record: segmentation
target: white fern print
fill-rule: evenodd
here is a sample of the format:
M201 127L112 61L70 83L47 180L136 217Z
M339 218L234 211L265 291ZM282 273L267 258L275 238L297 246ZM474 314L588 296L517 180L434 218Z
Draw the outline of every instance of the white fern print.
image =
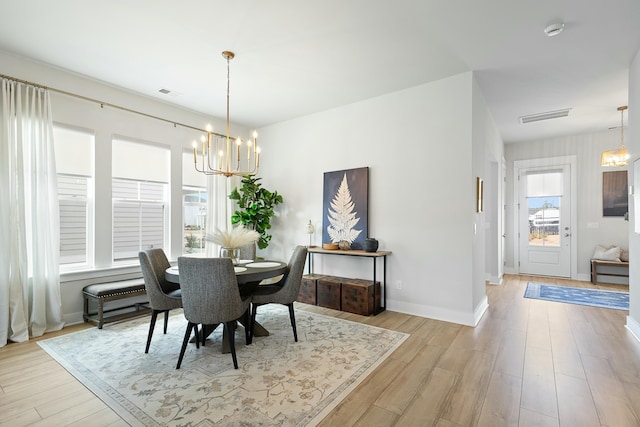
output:
M348 185L346 172L337 192L330 204L331 208L328 211L328 220L330 225L326 229L332 242L337 243L344 240L353 243L362 231L354 228L356 224L360 221L360 218L356 217L357 213L353 210L355 205L351 198L350 191Z

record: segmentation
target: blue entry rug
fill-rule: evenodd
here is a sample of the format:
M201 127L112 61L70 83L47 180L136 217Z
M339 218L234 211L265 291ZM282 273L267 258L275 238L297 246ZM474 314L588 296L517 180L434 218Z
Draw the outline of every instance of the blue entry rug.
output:
M584 305L622 310L629 310L629 296L628 292L609 291L605 290L549 285L531 282L528 282L524 297L535 299Z

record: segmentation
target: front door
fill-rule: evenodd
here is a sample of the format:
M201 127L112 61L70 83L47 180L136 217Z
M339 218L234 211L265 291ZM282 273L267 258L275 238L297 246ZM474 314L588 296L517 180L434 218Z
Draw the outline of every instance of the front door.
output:
M572 228L571 219L571 165L520 169L519 180L519 224L520 274L526 274L565 277L571 277L571 232Z

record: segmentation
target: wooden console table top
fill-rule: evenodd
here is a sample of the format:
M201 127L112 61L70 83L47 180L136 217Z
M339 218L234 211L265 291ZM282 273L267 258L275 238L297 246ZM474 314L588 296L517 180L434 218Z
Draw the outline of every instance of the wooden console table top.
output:
M329 254L342 255L352 256L373 257L381 257L389 255L393 252L387 251L367 252L362 250L342 250L338 249L334 250L329 250L316 246L308 248L308 252L313 253Z

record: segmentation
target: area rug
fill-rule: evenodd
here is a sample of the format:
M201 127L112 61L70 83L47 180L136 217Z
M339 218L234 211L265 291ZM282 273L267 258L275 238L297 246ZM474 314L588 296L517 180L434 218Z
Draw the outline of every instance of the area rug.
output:
M287 308L283 306L269 305L260 308L257 319L271 334L266 337L255 337L251 346L244 345L244 331L240 325L235 333L239 370L233 369L231 354L221 354L222 326L218 327L202 348L196 349L195 344L189 344L179 371L175 369L187 321L179 310L169 320L169 332L162 335L162 322L158 322L148 355L144 353L149 321L146 317L125 322L108 324L101 330L93 328L38 342L40 346L127 422L135 426L236 426L304 426L317 424L407 338L406 334L299 310L296 314L299 343L294 341Z
M622 310L629 310L629 296L628 292L609 291L605 290L550 285L532 282L528 282L524 297L529 298L583 305Z

